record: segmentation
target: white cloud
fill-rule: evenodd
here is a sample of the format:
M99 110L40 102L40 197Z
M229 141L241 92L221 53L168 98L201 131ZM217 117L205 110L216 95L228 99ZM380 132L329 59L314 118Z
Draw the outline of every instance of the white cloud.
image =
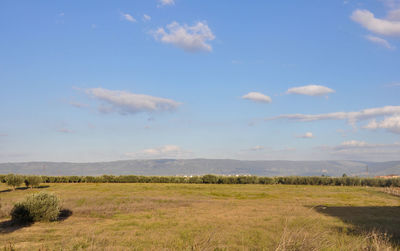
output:
M369 119L380 116L393 115L400 115L400 106L386 106L384 107L372 108L359 111L355 112L338 112L322 114L291 114L281 115L274 117L266 119L267 120L286 119L298 121L307 121L330 120L347 120L350 124L354 125L357 121Z
M150 16L146 14L143 15L143 20L146 21L150 21L151 20L151 16Z
M125 156L129 157L140 158L179 158L187 156L190 152L184 150L180 147L176 145L165 145L160 147L152 148L144 149L144 150L137 152L129 153L125 153Z
M155 39L162 41L160 42L171 44L188 52L207 51L212 51L212 46L206 42L216 39L211 30L205 22L199 22L193 26L189 26L185 24L181 26L178 22L173 22L166 26L166 31L163 27L154 32Z
M159 5L158 3L157 7L160 7L168 5L175 5L175 1L173 0L159 0Z
M251 92L247 94L243 96L242 95L242 99L252 100L252 101L260 103L271 103L272 101L272 99L268 96L258 92Z
M363 9L364 10L357 9L352 13L351 18L354 21L360 24L365 28L374 33L382 35L391 36L400 36L400 21L397 21L389 19L384 19L376 18L373 13L367 10ZM388 14L393 18L397 18L397 12L392 12Z
M129 14L125 13L121 13L122 17L126 20L130 22L136 22L136 19L132 16Z
M176 109L182 104L180 103L169 99L150 96L148 95L131 93L126 91L110 90L102 88L92 88L84 90L87 94L103 102L103 104L99 107L99 111L106 113L113 112L117 112L124 115L129 114L133 114L141 112L150 112L167 111L171 111Z
M397 160L400 153L400 143L382 144L371 144L364 141L351 140L343 142L339 145L335 146L327 146L319 147L320 150L327 152L335 159L363 160L368 161L382 161Z
M374 43L382 46L388 49L395 49L395 47L391 45L388 41L382 38L370 35L367 35L365 38L370 41Z
M308 139L315 137L314 136L312 132L307 132L303 135L297 136L297 138L301 138Z
M260 151L265 149L264 146L257 145L255 146L250 148L250 151Z
M335 92L334 90L324 86L318 85L308 85L304 86L296 87L288 89L286 93L289 94L296 94L314 96L320 96Z
M368 145L365 141L349 140L351 141L346 141L342 142L341 147L363 147Z
M80 108L88 107L88 105L80 102L74 101L70 101L69 104L75 107Z
M371 121L365 126L362 128L374 130L377 129L385 129L391 132L400 134L400 115L396 115L394 116L388 117L383 119L382 121L378 122L375 119Z

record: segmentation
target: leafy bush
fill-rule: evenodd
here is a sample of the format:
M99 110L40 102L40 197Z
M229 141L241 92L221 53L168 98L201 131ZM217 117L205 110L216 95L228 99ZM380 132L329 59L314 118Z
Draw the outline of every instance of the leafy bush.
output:
M42 180L40 176L26 176L24 181L26 186L29 187L33 188L34 187L38 187L42 181Z
M203 183L208 184L213 184L217 183L218 179L217 176L209 174L207 175L205 175L202 177Z
M52 221L57 220L60 213L60 200L56 195L43 192L39 192L39 193L28 195L24 201L15 204L11 212L12 221L20 223L27 223L39 221Z
M5 177L5 178L7 185L11 186L13 189L14 191L15 189L15 188L21 185L24 181L24 180L23 176L20 175L10 174Z

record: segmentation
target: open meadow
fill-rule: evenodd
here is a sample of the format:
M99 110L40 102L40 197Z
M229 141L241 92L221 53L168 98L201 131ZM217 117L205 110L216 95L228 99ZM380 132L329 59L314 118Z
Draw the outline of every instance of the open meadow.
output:
M320 250L398 250L400 237L400 197L384 193L382 188L332 186L267 185L177 184L117 184L109 183L87 184L52 184L33 189L19 189L12 191L4 184L0 184L0 248L7 250L122 250L130 249L145 250ZM9 213L14 203L21 200L28 194L43 191L57 194L61 198L63 208L70 212L58 221L46 223L37 223L27 226L11 226Z

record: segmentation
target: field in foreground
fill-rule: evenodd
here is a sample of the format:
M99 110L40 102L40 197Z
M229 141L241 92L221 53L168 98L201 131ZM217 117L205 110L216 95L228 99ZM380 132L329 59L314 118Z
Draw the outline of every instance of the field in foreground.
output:
M352 250L384 250L390 246L397 250L400 246L400 198L382 192L381 188L318 186L267 185L219 185L197 184L116 184L48 184L45 188L10 191L4 184L0 184L0 248L23 250L123 250L127 249L146 250L174 249L185 250ZM28 226L10 226L8 214L14 203L23 199L27 194L40 191L54 192L62 199L64 208L72 211L72 215L61 221L48 223L38 223Z

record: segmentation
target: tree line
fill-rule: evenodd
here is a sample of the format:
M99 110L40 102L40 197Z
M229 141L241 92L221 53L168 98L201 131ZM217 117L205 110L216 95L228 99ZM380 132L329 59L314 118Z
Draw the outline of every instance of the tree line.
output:
M339 186L360 186L383 187L400 187L400 178L389 178L391 179L374 178L348 177L344 175L343 177L305 176L268 177L244 175L233 176L217 175L210 174L199 176L149 176L127 175L113 176L115 175L89 176L50 176L20 175L11 174L7 175L0 175L0 182L6 183L13 187L14 189L24 183L29 187L39 186L40 183L182 183L205 184L276 184L299 185L316 185Z

